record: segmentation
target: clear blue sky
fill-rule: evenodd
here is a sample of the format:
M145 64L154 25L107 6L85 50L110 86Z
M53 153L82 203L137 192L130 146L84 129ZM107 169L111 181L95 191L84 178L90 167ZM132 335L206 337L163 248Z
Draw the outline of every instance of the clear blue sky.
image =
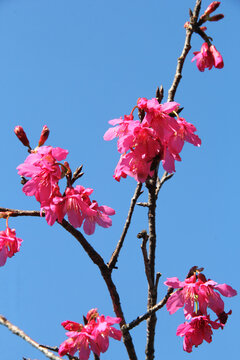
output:
M136 184L134 179L128 178L118 183L112 177L118 158L115 142L104 142L103 135L108 128L108 121L130 112L139 97L154 97L156 87L162 84L166 93L173 79L177 59L183 47L185 32L183 25L188 19L188 9L196 4L194 0L151 1L75 0L0 0L0 63L1 179L1 206L22 209L39 209L39 205L34 199L23 195L16 167L23 162L27 154L13 132L14 125L22 125L28 134L33 147L37 142L43 125L47 124L51 132L48 144L70 150L68 160L73 170L80 164L84 164L84 176L78 184L95 189L93 199L116 209L112 229L99 228L89 239L107 262L119 238ZM239 149L240 118L239 113L239 26L240 4L238 0L223 0L220 9L226 18L218 23L208 24L208 34L213 37L215 46L223 55L225 66L222 70L215 69L201 73L191 61L192 52L200 49L203 40L194 35L191 53L186 61L184 76L175 98L184 108L182 115L196 126L202 141L201 149L186 145L182 153L182 163L177 163L176 174L162 189L157 209L157 221L158 239L156 269L162 273L159 289L159 300L165 295L166 289L162 282L168 277L177 276L182 280L192 265L204 266L206 276L220 283L228 283L239 291ZM57 346L65 339L65 332L60 323L64 320L80 321L90 308L98 307L100 313L114 315L107 291L98 271L91 263L76 241L57 224L50 229L43 218L11 218L9 224L24 241L20 252L0 269L1 296L0 312L40 343ZM231 308L233 312L224 330L215 331L212 344L204 344L189 355L182 351L182 340L175 335L177 326L185 320L181 311L171 317L164 309L159 312L156 345L156 358L199 359L215 356L220 360L239 358L239 297L226 300L226 310ZM136 213L114 275L121 296L122 305L128 322L145 312L147 295L140 244L135 235L147 226L145 209L139 208ZM42 360L44 356L0 326L1 359L8 360L26 358ZM139 360L144 359L145 337L145 323L132 331ZM121 360L127 357L123 344L111 340L109 351L100 358ZM211 2L203 0L203 10ZM5 221L1 220L1 230L5 229Z

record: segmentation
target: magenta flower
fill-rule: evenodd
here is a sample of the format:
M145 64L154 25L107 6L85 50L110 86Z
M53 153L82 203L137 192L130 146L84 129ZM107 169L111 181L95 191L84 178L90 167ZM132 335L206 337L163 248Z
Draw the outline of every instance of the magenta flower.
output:
M6 230L4 231L0 231L0 266L2 266L5 264L8 257L11 258L14 254L20 250L20 246L22 241L22 239L16 237L16 233L15 229L11 229L7 226Z
M194 52L194 56L192 60L192 63L195 59L198 69L202 72L207 68L210 70L213 66L220 69L224 66L223 60L221 54L216 50L215 46L211 45L209 48L209 46L205 41L202 46L200 52Z
M115 210L109 207L104 205L98 207L98 203L94 200L91 204L87 210L85 214L85 218L84 222L83 227L84 232L88 235L92 235L94 232L96 223L100 226L106 228L112 226L112 220L108 217L115 214Z
M31 196L35 196L37 200L41 203L48 200L52 197L53 191L58 182L61 178L61 170L58 162L66 158L68 151L60 148L53 148L50 146L43 146L36 149L26 158L25 162L17 167L19 175L28 177L32 178L23 186L23 191L26 195Z
M209 344L212 340L212 328L217 329L222 326L217 323L210 320L209 316L205 316L199 315L201 316L196 316L191 319L190 323L186 322L178 326L176 334L178 336L184 337L183 348L186 352L192 352L192 346L198 347L201 343L202 345L203 340L207 341Z
M58 186L54 189L53 197L41 204L41 211L44 211L46 219L49 225L53 225L57 219L61 223L66 213L69 221L75 228L83 226L84 232L88 235L94 234L96 222L100 226L107 228L112 225L112 220L108 217L115 214L114 209L104 205L99 207L98 204L95 200L91 201L89 197L94 189L86 188L78 184L75 188L71 187L72 188L67 187L64 196L60 194Z
M183 147L185 141L192 143L196 146L200 146L201 141L195 133L197 129L191 124L186 122L184 118L179 118L176 112L179 108L179 104L175 102L168 102L160 105L156 98L149 100L145 98L139 98L137 102L137 107L142 113L144 117L141 121L134 121L132 115L124 116L124 119L115 119L110 121L110 124L117 125L107 131L104 136L104 140L112 140L114 137L118 137L118 151L122 154L114 172L114 177L118 182L123 177L124 179L128 175L135 178L139 182L145 182L147 178L153 176L154 170L161 160L163 167L169 173L175 172L175 161L182 161L179 154ZM172 115L177 116L176 120Z
M65 334L70 337L62 343L59 348L59 355L63 356L67 354L74 356L77 351L79 352L79 360L88 360L90 355L91 351L98 356L107 350L109 345L109 337L113 338L120 341L122 335L121 331L116 329L111 326L116 323L120 323L121 319L119 318L106 317L106 319L104 315L99 316L97 309L93 309L88 312L86 319L86 325L79 324L75 322L69 321L63 321L62 326L67 330L71 330Z
M223 296L230 297L237 295L237 292L230 286L226 284L218 284L211 280L207 281L204 275L200 273L198 276L195 274L181 282L176 277L168 278L164 284L168 286L178 290L172 294L168 300L166 305L169 312L171 314L175 313L179 308L184 307L185 316L188 320L191 316L195 316L199 310L202 315L207 315L207 308L210 308L218 315L224 312L224 303L219 294L216 290L220 292Z

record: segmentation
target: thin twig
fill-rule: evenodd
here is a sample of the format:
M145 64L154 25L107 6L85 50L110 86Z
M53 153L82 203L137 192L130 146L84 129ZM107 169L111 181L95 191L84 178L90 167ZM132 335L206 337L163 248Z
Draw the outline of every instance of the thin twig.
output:
M173 173L169 174L169 173L165 171L160 181L159 177L157 178L156 191L155 190L156 197L157 199L160 190L163 184L168 180L174 175Z
M40 344L40 346L47 349L52 351L57 352L59 351L59 348L55 346L56 347L48 346L49 345L44 345ZM70 360L79 360L79 357L68 355L70 354L66 354L66 355L69 359Z
M138 234L137 237L143 239L142 241L141 248L143 256L144 264L145 268L145 272L149 286L150 286L152 289L154 285L152 281L150 272L149 261L146 247L148 239L148 236L146 230L144 230Z
M134 194L131 200L130 206L128 214L123 230L122 234L114 251L108 263L108 267L112 272L112 270L116 265L117 260L125 239L127 232L131 222L131 220L136 203L139 196L141 195L142 191L141 192L142 187L142 183L138 183Z
M148 207L150 205L146 202L137 202L136 205L144 207Z
M178 62L173 82L171 88L169 89L167 102L174 101L175 94L179 84L182 77L182 71L184 63L188 53L189 52L191 48L191 44L190 43L192 35L194 31L194 27L196 26L199 15L202 0L197 0L195 6L193 13L193 15L190 19L190 24L191 26L186 29L186 36L184 46L181 54L179 58L178 57Z
M147 320L152 314L156 312L163 307L166 303L169 297L170 297L174 290L173 288L169 288L167 293L163 299L157 304L152 308L148 310L145 314L138 317L134 320L122 327L121 329L123 333L127 330L130 330L137 326L142 322L145 320Z
M45 356L52 360L62 360L62 359L51 352L49 350L42 347L41 346L41 345L32 339L22 330L13 324L4 317L5 316L0 315L0 324L5 326L6 327L14 334L20 337L24 340L43 353L44 353Z

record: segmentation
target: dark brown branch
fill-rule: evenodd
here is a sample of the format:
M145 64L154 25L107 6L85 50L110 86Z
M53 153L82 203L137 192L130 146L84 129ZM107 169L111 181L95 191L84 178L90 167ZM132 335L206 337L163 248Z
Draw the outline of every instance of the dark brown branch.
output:
M120 252L124 242L127 232L131 222L131 220L136 203L138 198L142 193L141 188L142 190L142 183L138 183L133 197L131 200L130 206L128 214L123 230L122 234L114 251L109 262L108 263L108 267L112 272L112 270L116 265L118 258Z
M126 323L123 312L121 306L119 295L117 291L116 287L112 280L111 275L111 271L106 264L98 252L90 245L81 232L76 229L64 219L63 219L62 223L58 223L72 235L73 235L83 248L93 262L93 263L97 265L106 284L112 301L114 311L117 317L120 317L122 320L120 326L126 325ZM137 358L131 336L129 332L125 332L123 335L123 341L129 356L129 360L137 360ZM4 212L9 213L10 216L40 216L40 212L34 211L27 211L12 209L4 208L0 208L0 212Z
M148 212L149 236L149 249L148 253L150 276L151 282L153 286L148 285L148 298L147 309L148 311L156 305L157 299L157 290L155 286L155 263L156 241L156 192L157 174L156 170L154 176L146 181L146 186L148 190L148 205L149 203ZM147 323L147 340L145 352L146 356L146 360L154 360L154 348L155 330L157 319L155 313L151 313L153 314L148 318Z
M130 330L137 326L142 322L145 320L147 320L152 314L156 312L163 307L166 303L168 299L171 295L172 294L174 289L173 288L169 288L167 293L165 297L157 304L152 308L148 310L145 314L140 316L136 319L122 327L122 331L124 334L125 330Z
M49 350L42 347L41 346L41 345L32 339L22 330L16 326L14 325L4 317L5 316L0 315L0 324L5 326L6 327L14 334L20 337L24 340L43 353L44 353L45 356L52 360L62 360L62 359L51 352Z
M197 0L195 6L192 17L190 19L190 25L186 30L186 36L184 46L181 54L178 60L176 71L172 85L168 93L168 99L167 101L169 102L174 100L175 94L179 84L182 77L182 71L185 60L191 48L191 43L190 45L192 35L194 31L194 27L196 26L198 19L201 6L201 0Z

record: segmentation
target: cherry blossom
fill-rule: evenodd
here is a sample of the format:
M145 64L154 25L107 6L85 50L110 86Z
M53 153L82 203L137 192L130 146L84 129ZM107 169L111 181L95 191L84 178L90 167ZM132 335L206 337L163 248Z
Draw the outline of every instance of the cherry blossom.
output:
M207 341L209 344L212 340L212 328L217 329L222 326L217 323L210 320L209 316L205 316L199 315L201 316L196 316L192 318L190 322L186 322L178 326L176 334L178 336L184 337L183 348L188 353L192 352L192 346L198 347L201 343L202 345L203 340Z
M175 161L181 161L180 153L185 142L189 142L196 146L201 146L201 141L195 133L196 129L193 124L188 123L184 118L179 117L177 113L180 104L173 102L168 102L160 105L156 98L149 100L145 98L138 98L137 105L138 110L143 112L143 117L142 121L134 120L132 115L125 115L123 119L113 119L109 123L116 126L107 130L104 136L104 140L111 140L115 137L118 137L118 150L121 154L120 159L115 169L114 177L118 182L123 177L124 179L128 175L135 178L139 182L145 182L147 178L153 176L154 170L161 160L163 167L169 173L175 172Z
M0 231L0 266L2 266L5 264L8 257L11 258L14 254L20 250L20 246L22 241L22 239L16 237L16 233L15 229L12 229L7 226L6 230L4 231Z
M213 66L219 69L223 68L224 65L223 60L221 55L216 49L214 45L209 46L205 41L202 46L200 52L194 52L194 56L192 60L192 63L195 59L198 68L202 73L207 67L210 71L211 70Z
M102 353L106 352L109 346L109 337L113 338L120 341L122 336L121 331L114 328L111 325L121 322L121 319L102 315L100 317L96 309L91 309L88 313L86 317L86 324L84 325L75 322L69 321L65 321L61 324L66 330L70 330L65 334L69 337L59 346L59 355L63 356L67 354L74 356L77 351L79 352L79 360L88 360L90 355L91 351L98 356Z

